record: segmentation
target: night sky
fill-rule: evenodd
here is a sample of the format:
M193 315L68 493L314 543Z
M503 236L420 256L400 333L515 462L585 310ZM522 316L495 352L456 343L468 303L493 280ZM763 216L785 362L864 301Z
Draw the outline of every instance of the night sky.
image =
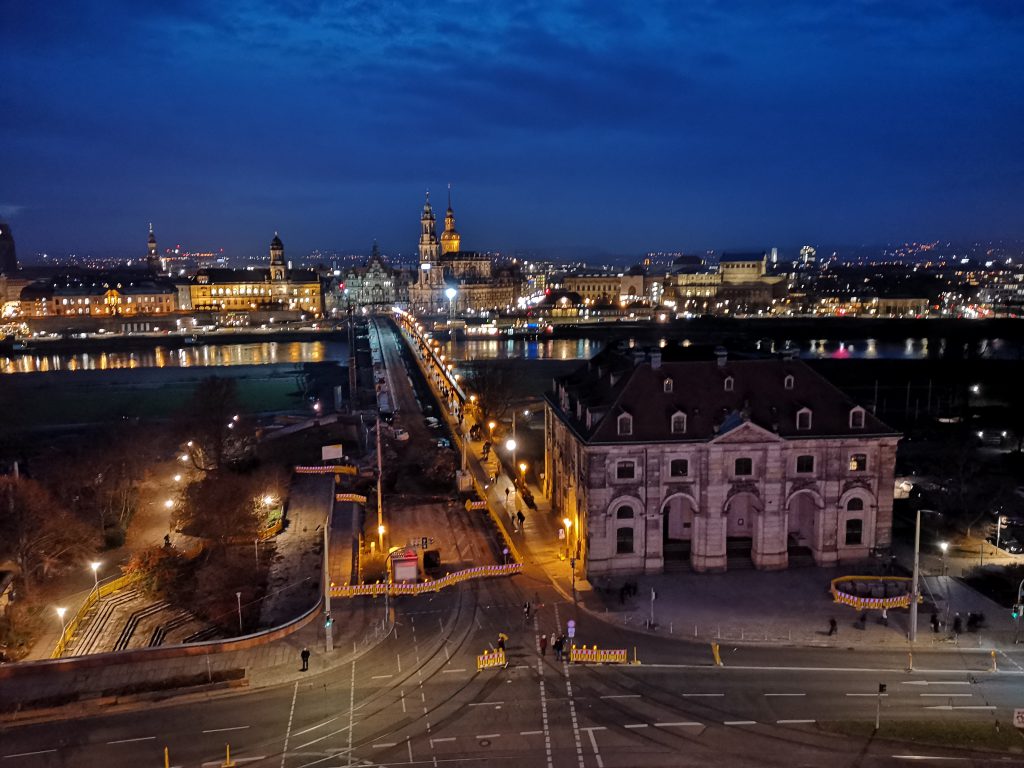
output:
M11 222L23 261L36 251L141 255L151 220L161 244L223 249L233 255L263 254L277 229L291 257L311 250L366 251L375 237L386 252L414 252L423 193L429 187L443 215L446 185L452 182L459 229L466 249L537 249L547 254L599 255L664 250L734 249L1024 236L1024 3L1013 0L826 0L615 2L278 2L104 0L92 3L7 0L0 11L0 215Z

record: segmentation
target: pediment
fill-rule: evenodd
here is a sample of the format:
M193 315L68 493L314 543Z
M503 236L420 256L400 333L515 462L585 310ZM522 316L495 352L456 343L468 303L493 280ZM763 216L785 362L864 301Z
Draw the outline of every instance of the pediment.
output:
M748 421L747 421L717 436L710 441L711 444L748 444L770 442L782 442L783 440L780 436Z

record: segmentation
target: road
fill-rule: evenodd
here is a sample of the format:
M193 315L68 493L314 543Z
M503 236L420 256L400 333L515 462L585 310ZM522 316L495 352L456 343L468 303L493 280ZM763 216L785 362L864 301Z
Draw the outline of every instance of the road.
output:
M979 654L920 654L911 675L901 654L827 649L723 648L724 667L713 667L709 648L633 634L580 613L528 574L515 579L470 583L430 598L396 600L396 631L368 654L341 668L318 674L315 657L309 676L287 685L220 698L153 705L101 717L5 728L0 737L0 763L4 768L160 766L165 745L175 766L219 766L228 742L237 765L303 768L355 765L473 765L618 767L709 765L904 765L900 754L969 758L957 764L979 766L1003 764L998 756L980 757L934 748L909 749L845 739L818 729L819 721L874 720L878 682L887 683L882 719L990 720L1020 703L1022 657L1003 658L1003 672L984 672L987 659ZM555 663L551 651L540 657L538 637L563 626L575 616L579 640L638 650L640 665L591 667ZM476 672L475 656L494 642L500 630L509 634L509 668ZM522 602L539 597L543 604L526 624L522 618Z

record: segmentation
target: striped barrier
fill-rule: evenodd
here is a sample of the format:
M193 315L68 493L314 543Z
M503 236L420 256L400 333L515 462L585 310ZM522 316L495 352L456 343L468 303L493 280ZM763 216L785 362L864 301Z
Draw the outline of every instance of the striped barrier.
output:
M466 511L478 510L487 508L487 502L484 500L474 500L476 501L467 500L465 504Z
M909 588L911 579L907 577L875 576L844 576L832 580L830 590L835 602L853 607L857 610L891 608L909 608L911 600L910 590L903 594L889 597L869 597L852 594L841 589L839 585L844 582L868 582L875 581L898 582L906 582ZM918 594L918 602L923 603L923 596Z
M353 502L361 504L367 504L367 497L363 495L351 493L340 493L336 495L336 501L341 502Z
M413 583L382 583L342 586L333 586L330 591L332 597L378 596L387 594L392 596L411 595L419 595L434 592L471 579L510 576L522 571L522 563L512 563L504 565L480 566L449 574L439 579Z
M623 664L628 662L628 653L626 649L606 650L601 650L595 645L593 649L589 649L585 646L578 648L574 644L570 649L570 662L575 663Z
M507 666L507 659L504 649L498 649L494 651L486 651L482 654L477 656L477 670L480 671L485 669L489 669L501 667L503 668Z
M328 466L296 466L293 471L297 474L343 474L354 475L358 474L358 468L353 465L330 465Z

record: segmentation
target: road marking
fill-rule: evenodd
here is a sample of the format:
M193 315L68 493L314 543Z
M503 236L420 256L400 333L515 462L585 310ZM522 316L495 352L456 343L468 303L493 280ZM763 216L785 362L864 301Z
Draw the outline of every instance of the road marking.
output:
M296 751L301 750L323 740L344 732L350 729L351 726L346 726L301 745L295 748Z
M873 674L884 672L906 673L906 667L868 667L862 668L794 666L732 665L720 667L720 670L743 671L786 672L813 672ZM622 671L652 672L662 669L688 669L706 671L713 667L708 664L685 664L645 663L637 666L625 665L618 668ZM916 674L957 674L970 675L984 670L966 670L959 672L947 669L915 669ZM1013 671L1001 670L995 673L988 672L988 668L985 669L986 677L992 677L997 675L1020 676L1024 673L1024 667L1020 667L1021 671ZM971 649L959 648L961 654L971 654ZM811 646L815 648L824 646Z
M939 681L917 680L911 681L901 681L900 685L921 685L925 686L932 685L970 685L971 681Z
M413 764L413 755L411 743L411 737L407 737L406 741L408 752L409 758L408 762Z
M372 744L372 748L390 748L395 746L398 744L395 742L384 742L380 743L376 743Z
M520 734L521 736L540 735L544 732L540 730L533 730L531 731L521 731Z
M349 725L347 731L347 751L350 756L352 752L352 745L354 728L355 698L355 677L356 661L354 658L351 667L350 692L350 698Z
M143 741L154 740L156 736L148 736L146 737L139 737L127 739L108 741L107 744L110 745L139 742Z
M778 724L812 724L816 722L814 719L783 719L775 721Z
M722 725L731 726L748 725L752 725L757 724L755 721L744 720L746 721L724 721Z
M406 713L406 706L404 694L404 690L400 690L400 699L403 713Z
M920 760L937 761L941 760L946 761L965 761L973 758L938 756L924 755L894 755L896 754L890 756L895 759L906 760Z
M998 707L994 705L934 705L925 707L925 709L940 710L944 710L948 711L953 710L994 710Z
M546 690L544 675L544 665L542 659L537 659L537 667L539 682L539 689L541 705L542 723L542 727L545 745L546 761L548 768L553 768L553 759L551 737L549 726L547 703Z
M393 677L393 675L391 674L385 674L383 675L373 675L371 679L389 679Z
M298 689L298 681L296 681L293 691L293 698L291 704L282 753L281 764L280 768L285 768L285 758L288 753L288 745L290 737ZM312 728L319 728L327 723L322 723Z
M233 763L237 765L238 764L253 762L257 762L265 759L265 756L252 756L254 757L232 758ZM203 768L209 766L213 768L220 768L224 764L219 761L210 761L202 763Z
M920 693L919 696L924 697L957 698L971 697L974 695L970 693Z
M647 728L649 724L625 724L623 727L627 729L634 729Z
M888 697L888 693L846 693L845 695L848 697L875 697L879 696L884 697Z
M396 657L397 669L398 673L401 673L402 671L400 659L400 654L396 652Z
M250 728L249 724L244 726L228 727L224 728L212 729L201 731L204 733L214 733L234 731L241 730L249 729Z
M563 659L563 672L565 680L566 689L571 721L578 759L578 764L579 768L585 768L584 756L577 715L570 677L570 668L567 659ZM536 634L538 627L538 621L535 614L534 621L534 629Z
M724 697L725 693L681 693L680 696L689 698L696 697Z
M494 733L496 734L492 734L476 735L474 738L478 740L491 739L500 738L501 734Z
M607 729L606 727L602 726L592 726L588 727L582 727L581 730L584 731L603 731Z
M338 717L336 716L317 725L312 726L303 730L297 732L293 735L299 736L303 735L312 731L320 728L338 719ZM298 684L296 682L296 690Z
M14 758L31 756L45 754L49 753L53 753L57 751L56 749L47 749L38 751L21 753L17 753L4 756L4 759L9 759Z
M504 701L498 701L496 702L472 702L467 705L469 706L499 706L504 704Z
M463 673L467 670L464 668L457 668L455 669L447 669L441 671L444 673Z
M767 697L803 697L807 695L806 693L765 693L764 696Z
M641 698L641 694L621 694L617 695L605 695L598 697L601 699L614 699L637 698Z
M457 739L454 737L439 737L437 738L431 738L430 741L431 745L438 743L442 743L453 742Z
M586 730L592 747L597 765L598 768L604 768L603 760L600 755L594 732L595 728L587 728Z
M676 722L654 723L654 727L702 727L704 723L692 721L683 721L681 722Z

